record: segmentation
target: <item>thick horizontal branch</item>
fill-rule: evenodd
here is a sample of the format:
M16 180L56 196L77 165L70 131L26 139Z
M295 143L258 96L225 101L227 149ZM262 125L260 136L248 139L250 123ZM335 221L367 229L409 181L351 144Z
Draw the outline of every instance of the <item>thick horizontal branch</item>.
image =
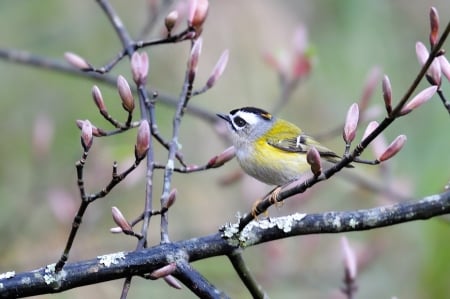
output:
M239 234L237 228L239 224L227 225L218 233L208 236L161 245L135 252L121 252L97 257L96 259L74 263L68 263L56 278L51 266L31 271L16 274L12 272L0 274L0 298L13 298L60 292L73 288L126 277L132 275L142 275L153 271L173 262L179 263L191 262L212 257L231 254L239 245L243 247L251 246L278 239L307 234L334 233L368 230L417 220L422 220L445 214L450 214L450 190L441 194L426 197L418 201L408 201L392 205L363 210L319 213L313 214L298 214L258 221L254 221Z

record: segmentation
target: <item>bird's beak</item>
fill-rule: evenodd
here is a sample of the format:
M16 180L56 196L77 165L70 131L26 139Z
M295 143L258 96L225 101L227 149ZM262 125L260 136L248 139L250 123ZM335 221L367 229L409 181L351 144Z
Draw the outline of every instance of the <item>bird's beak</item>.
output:
M221 114L219 113L215 115L217 115L217 116L223 119L229 123L231 123L231 119L230 119L229 115L225 114Z

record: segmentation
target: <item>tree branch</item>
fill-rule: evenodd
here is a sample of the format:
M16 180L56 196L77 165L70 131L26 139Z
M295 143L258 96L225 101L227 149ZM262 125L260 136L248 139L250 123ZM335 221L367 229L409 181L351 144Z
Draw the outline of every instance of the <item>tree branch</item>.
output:
M31 271L17 274L11 272L0 274L0 298L13 298L60 292L77 287L123 278L132 275L144 275L175 261L179 261L181 255L188 263L217 256L230 255L239 246L243 248L279 239L308 234L335 233L368 230L413 221L427 219L441 215L450 213L450 190L443 193L429 196L416 201L409 201L396 204L369 209L353 211L329 212L310 214L298 214L259 221L252 221L242 232L238 233L238 223L228 225L222 228L220 233L199 238L164 244L135 252L122 252L101 256L91 260L74 263L68 263L57 276L54 272L54 264L46 267Z

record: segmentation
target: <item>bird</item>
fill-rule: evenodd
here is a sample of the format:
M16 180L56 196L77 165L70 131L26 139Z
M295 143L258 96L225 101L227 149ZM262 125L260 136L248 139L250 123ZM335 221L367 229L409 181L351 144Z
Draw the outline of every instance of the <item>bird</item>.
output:
M232 110L227 114L218 113L217 116L226 121L237 160L244 172L263 183L277 186L266 195L272 194L272 201L276 202L275 197L282 186L297 180L312 170L307 161L307 152L314 146L320 154L321 162L327 165L338 163L342 158L334 152L303 132L299 127L290 122L275 116L263 109L249 106ZM258 202L253 205L252 214L257 214L255 208Z

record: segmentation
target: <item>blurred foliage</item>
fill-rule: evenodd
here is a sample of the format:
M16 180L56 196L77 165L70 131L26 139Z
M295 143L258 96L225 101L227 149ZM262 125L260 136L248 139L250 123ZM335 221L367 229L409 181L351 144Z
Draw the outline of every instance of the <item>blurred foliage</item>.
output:
M262 60L263 51L277 53L291 47L293 33L299 24L306 26L317 59L312 75L300 85L280 115L298 124L312 135L329 131L341 125L350 104L358 100L367 74L372 67L379 66L391 79L395 101L399 99L419 70L414 49L415 41L428 42L428 10L431 5L439 10L442 24L450 20L448 1L330 1L254 1L211 1L209 16L203 34L204 40L197 85L202 86L223 49L230 49L230 61L224 76L213 89L191 101L214 113L225 112L240 106L251 105L270 109L279 95L278 77ZM30 270L56 261L65 243L74 211L78 204L74 162L82 155L75 119L89 119L97 126L107 128L107 124L98 114L90 94L93 83L87 80L2 61L0 65L0 155L2 159L0 166L0 272ZM358 277L358 298L449 298L450 227L444 219L426 221L347 235L351 243L366 261ZM26 50L36 54L61 60L65 51L77 53L99 67L119 52L120 44L106 17L94 1L42 1L1 1L0 6L0 25L1 47ZM246 249L245 257L261 283L272 298L335 298L343 278L338 235L303 236ZM391 172L388 179L396 192L416 197L440 192L450 177L449 139L446 133L449 122L448 115L437 98L398 122L385 133L389 141L402 132L408 136L407 147L388 164ZM239 168L234 161L219 169L190 175L175 175L173 183L180 197L170 213L170 231L173 241L216 232L218 227L228 221L235 221L236 211L248 211L253 201L266 192L265 188L248 178L224 189L217 181ZM111 206L118 206L130 220L142 211L144 191L142 164L137 172L120 185L108 197L90 205L69 260L91 259L105 253L133 249L136 243L128 237L109 234L109 228L114 226L110 213ZM391 200L362 189L348 181L334 177L298 200L289 200L282 208L270 210L271 215L285 214L295 211L345 210L371 207ZM135 131L118 136L96 140L86 168L86 184L89 192L97 192L109 180L113 160L117 160L122 170L132 162ZM184 43L147 49L150 59L149 83L152 88L177 96L180 92L189 46ZM180 141L188 163L202 164L227 146L217 135L212 124L188 115L183 120ZM193 264L212 282L235 298L249 297L226 258L221 257ZM138 36L147 18L146 1L111 1L133 36ZM128 298L156 297L189 298L191 293L169 289L163 281L150 282L135 278ZM114 281L41 298L119 297L122 281ZM53 132L48 149L40 151L32 140L36 119L45 119ZM118 119L126 119L117 93L112 87L100 84L109 111ZM158 126L167 139L171 134L172 108L158 104ZM378 167L360 166L353 172L385 185ZM160 237L157 217L152 222L150 242L157 245ZM124 59L112 73L131 77L128 63ZM155 201L158 202L162 172L158 172L155 182ZM336 149L345 147L337 136L325 142ZM380 86L370 106L382 108ZM163 163L167 153L157 145L157 160ZM157 36L163 27L161 19L151 36ZM444 94L450 95L449 82L444 82Z

